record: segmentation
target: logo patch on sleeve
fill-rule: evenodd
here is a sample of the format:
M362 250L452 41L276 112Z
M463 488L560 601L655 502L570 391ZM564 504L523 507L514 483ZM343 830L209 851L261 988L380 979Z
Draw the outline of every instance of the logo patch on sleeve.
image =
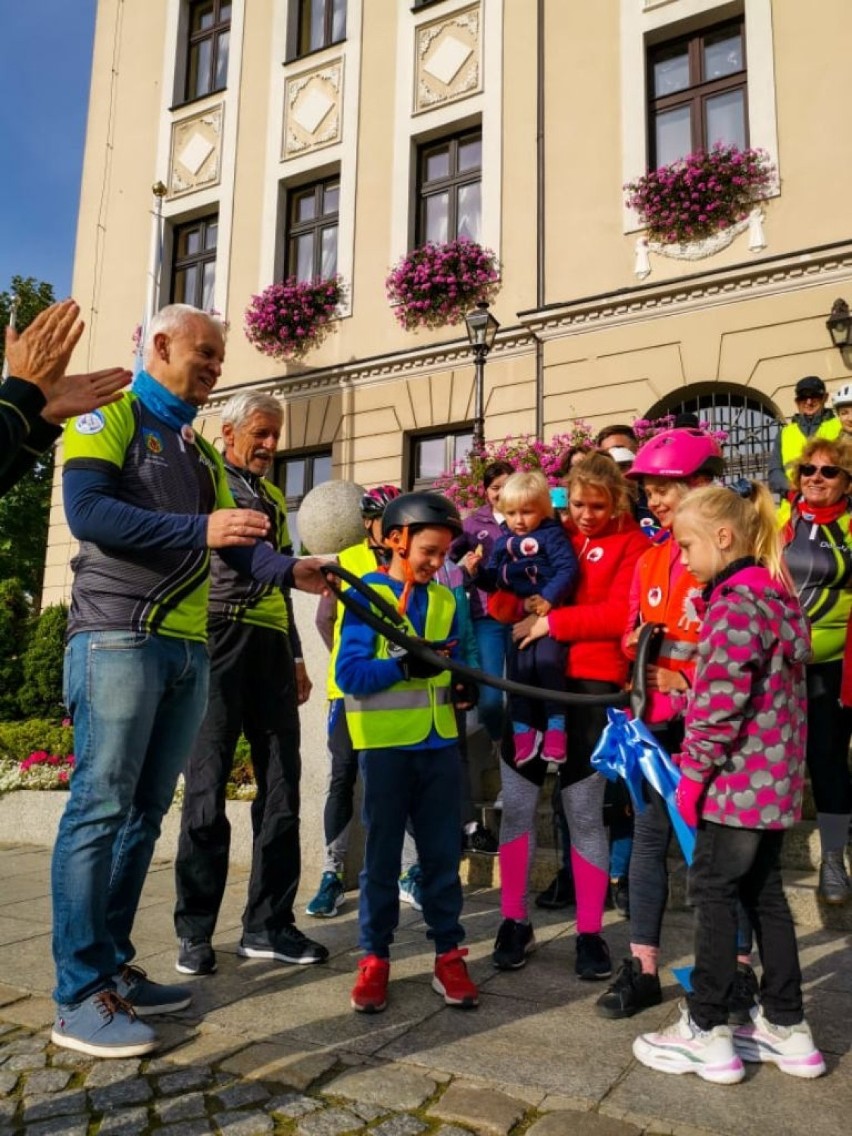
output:
M84 435L93 435L102 431L105 426L105 419L101 410L95 410L94 411L78 416L75 421L75 428L78 433Z

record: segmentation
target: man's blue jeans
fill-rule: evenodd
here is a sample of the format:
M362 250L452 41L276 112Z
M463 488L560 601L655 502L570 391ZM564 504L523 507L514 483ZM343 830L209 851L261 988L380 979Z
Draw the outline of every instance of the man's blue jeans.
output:
M209 664L206 646L200 642L122 631L80 632L71 638L65 653L64 698L74 722L76 766L54 849L52 868L53 918L53 951L57 972L56 1002L73 1005L111 984L116 973L135 953L129 936L163 816L172 801L176 782L206 710Z

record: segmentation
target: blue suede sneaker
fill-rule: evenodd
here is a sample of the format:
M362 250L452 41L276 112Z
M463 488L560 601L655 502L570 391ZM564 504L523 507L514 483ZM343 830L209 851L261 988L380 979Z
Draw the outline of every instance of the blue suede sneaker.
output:
M185 1009L191 1004L191 993L186 986L159 984L148 979L143 969L126 964L115 977L116 990L120 998L129 1004L138 1017L175 1012Z
M344 901L345 889L341 878L337 872L330 870L323 873L318 891L305 908L306 914L313 917L334 917Z
M399 897L401 901L409 904L417 911L422 911L422 899L421 870L419 864L415 864L399 877Z
M111 1058L126 1058L144 1055L156 1049L159 1042L152 1028L138 1019L131 1006L110 989L104 989L76 1005L60 1005L51 1035L51 1041L58 1046L96 1057Z

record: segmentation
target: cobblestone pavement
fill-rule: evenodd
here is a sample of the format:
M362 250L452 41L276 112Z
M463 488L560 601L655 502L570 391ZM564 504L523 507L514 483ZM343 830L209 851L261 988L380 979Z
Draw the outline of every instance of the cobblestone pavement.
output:
M269 1133L329 1136L357 1133L398 1136L483 1134L487 1136L608 1136L797 1133L832 1136L847 1130L852 1107L852 971L849 939L824 931L803 932L800 938L810 1020L829 1067L829 1076L814 1082L795 1081L771 1067L751 1068L743 1085L727 1088L654 1073L632 1061L632 1037L674 1019L679 991L666 973L664 1005L626 1022L605 1022L593 1013L600 986L573 977L573 923L559 912L535 918L538 949L522 972L495 973L489 954L499 918L494 891L473 892L465 904L472 973L481 988L481 1007L468 1013L450 1009L431 991L430 949L418 914L405 909L394 950L388 1011L378 1016L352 1014L347 1001L357 959L354 897L349 897L340 918L313 921L301 915L299 925L329 945L329 965L299 968L242 960L235 955L246 872L233 872L217 934L217 975L192 981L193 1005L183 1014L153 1020L163 1044L151 1059L97 1061L50 1045L52 967L50 954L49 851L27 845L0 845L0 1136L258 1136ZM169 864L153 866L137 921L138 962L157 980L174 981L173 882ZM673 966L690 961L690 919L676 912L666 924L665 952ZM616 960L627 950L627 926L614 915L605 931Z

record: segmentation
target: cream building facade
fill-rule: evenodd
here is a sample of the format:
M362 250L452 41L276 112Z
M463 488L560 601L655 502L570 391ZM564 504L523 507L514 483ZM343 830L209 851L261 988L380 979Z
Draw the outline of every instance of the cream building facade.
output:
M328 477L422 485L468 445L474 414L474 368L463 326L408 332L399 327L385 297L384 278L398 258L428 236L472 235L498 254L504 283L492 309L502 325L485 371L485 437L530 433L549 438L579 416L596 425L689 408L731 430L730 457L745 468L760 468L778 419L793 412L792 386L804 374L822 374L831 390L851 376L845 355L832 346L824 323L835 298L852 294L852 247L844 188L851 181L852 157L841 141L848 86L841 52L852 31L852 11L846 0L733 0L113 0L99 0L74 283L88 326L74 361L79 370L130 361L133 328L173 298L217 309L230 323L225 374L201 429L217 435L216 406L238 386L256 387L281 397L286 413L279 477L293 505L313 483ZM695 147L714 132L766 150L778 171L773 193L724 249L688 248L680 258L648 246L621 188L685 138ZM242 332L249 298L286 274L334 271L343 277L347 295L335 331L300 363L278 363L258 353ZM73 542L64 523L57 482L45 579L45 603L68 596Z

